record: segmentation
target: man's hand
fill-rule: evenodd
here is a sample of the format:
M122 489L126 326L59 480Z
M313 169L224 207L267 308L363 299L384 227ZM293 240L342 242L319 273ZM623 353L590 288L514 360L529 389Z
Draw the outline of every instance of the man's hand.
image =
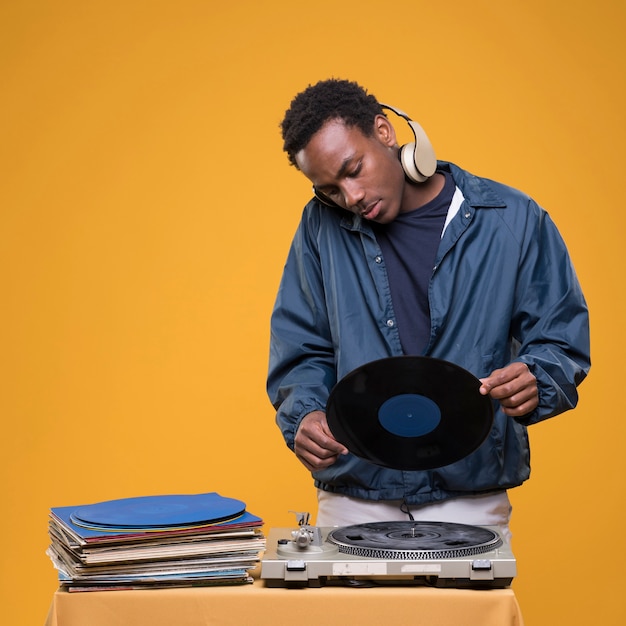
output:
M331 433L328 426L325 413L321 411L315 411L308 414L302 419L295 437L295 454L304 465L311 471L323 469L335 463L339 455L348 454L347 448L336 440Z
M486 378L481 379L480 394L488 395L494 399L499 400L505 414L511 417L520 417L533 411L538 405L538 391L536 378L530 371L527 365L521 362L514 362L504 368L495 370Z

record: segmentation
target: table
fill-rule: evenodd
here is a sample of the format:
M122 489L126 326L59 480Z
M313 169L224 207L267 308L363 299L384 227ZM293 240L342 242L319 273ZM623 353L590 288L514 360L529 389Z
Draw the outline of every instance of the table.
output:
M82 592L74 593L58 590L54 595L45 626L239 626L243 624L276 626L293 622L299 626L331 626L397 624L409 623L414 626L523 626L523 619L513 589L473 590L403 587L352 588L336 587L283 589L266 587L263 581L255 579L254 583L246 585L179 589Z

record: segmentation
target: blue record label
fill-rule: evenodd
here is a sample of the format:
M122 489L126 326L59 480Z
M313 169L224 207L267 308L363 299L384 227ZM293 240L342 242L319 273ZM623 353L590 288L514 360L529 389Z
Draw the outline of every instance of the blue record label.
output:
M439 424L441 420L441 413L437 404L429 398L418 394L398 394L383 402L378 411L378 417L381 424L388 432L401 437L416 437L423 436L433 431Z

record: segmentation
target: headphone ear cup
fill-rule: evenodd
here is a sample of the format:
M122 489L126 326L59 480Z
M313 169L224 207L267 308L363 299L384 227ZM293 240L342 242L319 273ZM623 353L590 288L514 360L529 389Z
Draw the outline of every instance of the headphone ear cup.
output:
M421 125L414 121L405 113L401 110L386 104L381 103L382 109L388 109L404 119L409 125L416 140L401 147L399 152L399 156L402 167L407 178L413 182L418 183L424 182L436 172L437 165L437 161L435 153L431 143Z
M336 208L342 208L331 200L321 192L318 191L314 185L313 187L313 192L315 197L323 204L329 207Z
M428 177L421 174L417 168L416 161L414 157L415 153L415 143L413 142L400 147L400 161L405 174L413 183L420 183L426 181Z
M436 171L437 163L435 152L426 134L421 126L413 120L408 121L415 138L415 142L406 145L401 148L401 161L406 174L409 179L415 182L423 182L433 175Z

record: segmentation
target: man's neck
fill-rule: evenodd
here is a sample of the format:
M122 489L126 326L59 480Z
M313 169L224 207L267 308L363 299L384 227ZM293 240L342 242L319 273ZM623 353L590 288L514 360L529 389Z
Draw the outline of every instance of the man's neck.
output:
M445 181L444 175L440 173L436 173L422 183L417 183L407 182L405 186L400 212L405 212L414 210L420 208L437 197L444 187Z

